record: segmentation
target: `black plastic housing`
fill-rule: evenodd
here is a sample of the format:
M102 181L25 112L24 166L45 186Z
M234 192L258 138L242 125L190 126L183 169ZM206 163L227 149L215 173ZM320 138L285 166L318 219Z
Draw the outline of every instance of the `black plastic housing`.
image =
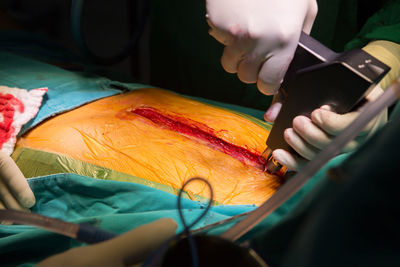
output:
M325 104L331 105L334 111L340 114L348 112L355 108L383 77L390 69L390 68L366 52L360 49L353 50L343 53L335 53L311 37L302 32L295 55L288 70L280 90L283 105L269 136L266 143L271 150L281 148L293 153L294 151L285 141L283 135L284 130L292 127L292 122L295 117L299 115L303 115L310 117L312 111L320 107Z

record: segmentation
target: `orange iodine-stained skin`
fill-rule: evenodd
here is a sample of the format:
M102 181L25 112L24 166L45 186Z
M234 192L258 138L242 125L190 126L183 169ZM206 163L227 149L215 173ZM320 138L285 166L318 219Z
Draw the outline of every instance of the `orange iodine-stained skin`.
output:
M35 128L19 139L17 146L26 147L63 154L82 161L101 166L179 189L186 180L192 177L204 177L213 185L215 201L225 204L260 204L272 195L281 184L281 179L264 171L265 160L260 156L265 148L265 140L270 132L245 118L223 109L211 106L159 89L143 89L102 99L50 119ZM205 185L200 183L188 184L187 191L208 198L208 191Z

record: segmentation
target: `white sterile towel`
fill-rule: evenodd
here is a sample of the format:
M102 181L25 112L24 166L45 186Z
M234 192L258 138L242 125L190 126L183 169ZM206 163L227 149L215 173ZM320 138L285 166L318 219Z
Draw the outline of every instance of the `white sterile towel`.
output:
M16 138L23 125L35 117L42 103L43 95L49 90L46 88L33 89L29 91L24 89L16 88L12 88L5 86L0 86L0 150L11 156L15 145Z

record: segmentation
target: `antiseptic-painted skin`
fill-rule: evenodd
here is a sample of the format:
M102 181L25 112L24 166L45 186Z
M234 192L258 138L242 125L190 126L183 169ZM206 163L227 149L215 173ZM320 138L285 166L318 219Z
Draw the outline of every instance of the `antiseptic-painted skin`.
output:
M53 118L43 123L29 132L19 140L17 147L27 147L67 155L75 159L115 170L178 189L190 177L202 177L209 180L214 189L214 201L225 204L260 204L272 195L281 184L280 178L264 172L264 159L260 156L265 148L265 141L269 133L266 129L249 119L226 110L208 105L159 89L143 89L99 100ZM205 184L193 183L188 186L187 191L200 196L209 197Z

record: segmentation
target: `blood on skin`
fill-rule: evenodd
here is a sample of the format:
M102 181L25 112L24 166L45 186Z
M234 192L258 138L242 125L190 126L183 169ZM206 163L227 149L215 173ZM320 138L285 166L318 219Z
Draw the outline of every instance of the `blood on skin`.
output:
M131 112L148 119L154 123L169 130L188 136L193 137L206 143L211 147L241 161L241 162L249 164L263 171L265 168L266 161L263 157L244 148L230 143L222 139L217 137L212 133L199 128L195 125L189 125L187 119L175 116L172 118L151 107L141 107L129 111Z

